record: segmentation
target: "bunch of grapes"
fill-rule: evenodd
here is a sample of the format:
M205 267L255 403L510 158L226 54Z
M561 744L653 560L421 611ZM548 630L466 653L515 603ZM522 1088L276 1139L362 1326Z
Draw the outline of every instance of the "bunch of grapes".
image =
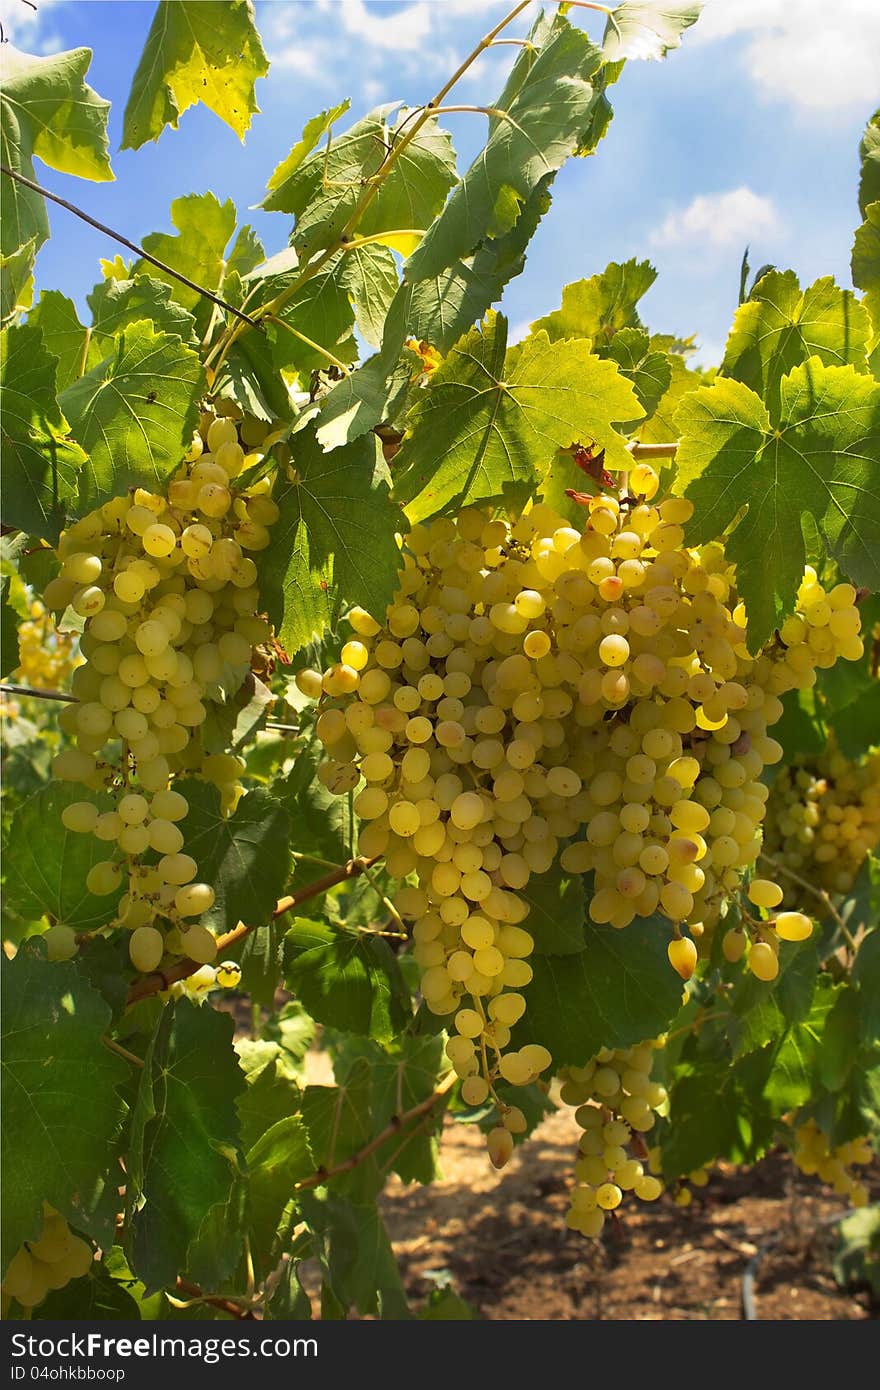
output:
M768 803L764 840L766 853L813 884L832 893L848 893L865 859L880 843L880 751L871 751L856 759L846 759L832 738L822 754L798 756L775 777ZM785 880L783 900L792 905L799 903L800 888L793 880Z
M653 1127L656 1115L665 1109L668 1097L664 1086L650 1078L655 1051L663 1046L664 1039L654 1039L623 1050L603 1049L582 1068L566 1068L562 1074L561 1100L576 1107L575 1118L583 1132L574 1171L576 1181L570 1193L570 1206L565 1220L568 1227L588 1237L597 1237L603 1229L606 1213L619 1207L627 1190L643 1201L655 1201L663 1192L663 1182L647 1169L648 1150L641 1136Z
M651 504L660 484L654 469L639 463L628 476L632 497L593 496L579 530L545 504L532 505L511 522L476 507L416 527L405 537L398 592L381 623L360 608L348 614L352 634L329 670L299 672L299 690L321 702L316 731L327 755L318 776L336 795L355 791L362 855L383 855L390 874L403 881L398 910L411 920L426 1006L455 1022L447 1051L473 1105L494 1096L498 1078L519 1086L533 1080L552 1060L544 1048L505 1049L526 1004L518 990L530 980L527 905L518 894L559 856L564 870L595 873L590 918L622 928L659 910L671 923L670 961L686 980L697 964L694 936L715 919L758 857L767 790L759 777L783 752L766 731L782 715L780 693L815 681L815 667L861 654L854 588L840 584L827 596L809 571L797 612L773 649L754 658L746 646L746 614L721 545L686 549L683 529L693 506L677 497Z
M746 953L749 970L761 981L772 982L779 973L779 941L799 942L807 939L813 932L813 919L799 911L773 912L783 902L783 889L770 879L753 878L748 885L746 893L749 906L743 905L740 922L725 933L722 942L722 953L730 963L737 963ZM755 915L755 909L761 910L762 916Z
M61 815L68 831L93 834L108 846L109 856L91 868L86 885L93 894L108 895L125 885L115 924L130 930L129 955L137 971L154 971L166 953L207 964L217 955L214 934L198 920L214 903L213 887L197 881L198 865L185 850L180 823L188 812L187 800L171 784L176 773L196 774L219 786L223 811L231 812L241 791L242 758L204 750L200 733L211 698L233 695L250 671L255 647L270 638L270 626L258 613L257 569L252 554L269 544L269 528L279 514L266 480L238 489L235 480L260 455L247 455L234 420L205 415L186 459L161 494L138 488L80 519L62 534L58 548L61 570L46 588L45 604L57 612L69 606L86 621L79 647L87 662L73 673L72 691L79 702L66 708L59 722L76 743L55 756L54 776L111 796L106 810L92 800L72 802ZM55 959L74 953L77 942L68 928L56 927L46 945ZM253 421L245 421L241 436L254 440Z
M57 632L52 614L38 598L30 602L30 618L18 626L18 637L20 665L11 678L15 682L45 689L57 690L66 685L75 670L82 662L76 632Z
M72 1280L85 1275L91 1267L94 1253L91 1246L72 1231L64 1218L48 1204L43 1202L43 1229L38 1240L24 1243L12 1258L2 1284L2 1294L15 1299L23 1308L30 1309L42 1302L49 1290L59 1290Z
M866 1136L833 1147L826 1133L811 1119L796 1127L794 1137L793 1160L800 1171L807 1175L817 1175L821 1181L832 1186L835 1193L846 1198L853 1207L865 1206L869 1199L868 1190L857 1174L851 1171L853 1167L870 1165L876 1156Z

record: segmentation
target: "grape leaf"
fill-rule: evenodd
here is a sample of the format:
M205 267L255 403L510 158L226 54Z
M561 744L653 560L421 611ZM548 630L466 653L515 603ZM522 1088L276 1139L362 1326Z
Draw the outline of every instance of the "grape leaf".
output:
M390 1042L409 1021L408 998L396 960L385 941L367 932L342 930L330 925L297 918L283 939L285 984L316 1021L383 1042Z
M248 1084L238 1100L242 1147L246 1153L267 1130L284 1118L298 1111L300 1103L300 1090L283 1048L276 1042L259 1039L241 1038L235 1042L240 1064Z
M524 202L547 175L557 170L576 149L597 98L596 87L590 82L601 66L601 55L586 35L558 14L549 26L538 22L546 36L540 48L529 45L521 51L501 95L492 107L487 142L451 195L406 265L406 279L412 281L432 278L459 260L468 257L487 234L491 235L500 194L511 189L519 202Z
M133 1216L133 1267L150 1292L173 1283L185 1264L187 1250L212 1206L227 1200L238 1169L237 1150L239 1134L236 1100L246 1085L232 1045L233 1018L182 998L164 1009L146 1058L140 1084L144 1120L141 1152L135 1158L142 1175L143 1205Z
M110 1010L97 992L81 976L74 963L48 963L31 942L0 964L3 999L2 1157L4 1170L3 1269L23 1241L38 1239L42 1226L42 1204L45 1199L80 1229L89 1230L94 1209L105 1193L105 1176L113 1158L112 1147L125 1110L117 1090L130 1077L128 1065L104 1046L102 1038L110 1023Z
M662 351L651 349L648 334L641 330L630 328L621 328L614 336L611 343L598 354L617 362L622 374L632 382L637 398L646 418L653 415L671 384L672 374L670 355Z
M215 903L199 920L220 934L232 930L241 920L253 927L268 922L287 881L289 861L290 826L287 812L282 804L263 789L251 790L241 799L232 815L225 817L221 814L219 792L210 783L188 780L178 787L189 803L189 811L180 824L186 851L199 865L199 879L210 884L215 890Z
M178 234L152 233L143 238L143 248L205 289L215 292L220 289L226 267L224 253L236 227L236 211L232 199L227 199L222 205L212 192L185 195L172 201L169 216ZM169 284L174 299L193 313L201 304L203 316L209 314L213 309L199 294L144 260L139 260L130 270L129 277L144 275L158 278Z
M631 259L623 263L612 262L599 274L563 287L561 308L531 324L532 332L545 330L552 341L574 337L585 337L600 343L609 342L619 329L643 327L636 308L639 301L656 280L657 272L649 262Z
M4 467L3 517L7 525L56 543L64 520L66 505L76 494L79 472L87 458L80 445L68 438L69 426L59 407L55 390L56 360L44 346L40 329L27 325L13 325L0 336L0 384L4 401L0 427Z
M607 449L607 467L627 466L630 460L621 437L614 430L611 421L638 418L642 412L630 382L619 373L616 365L593 356L585 339L552 345L545 333L536 334L505 354L507 327L504 317L490 315L485 325L468 333L437 369L430 387L407 415L408 434L395 461L395 493L412 523L424 520L439 512L511 494L523 496L533 489L548 468L556 450L586 439L598 440Z
M687 0L623 0L608 16L603 43L603 55L608 63L626 59L662 59L670 50L680 47L682 33L697 21L703 7L701 1Z
M0 99L0 148L3 164L34 180L33 157L60 172L96 181L113 180L108 153L107 119L110 103L101 99L83 80L92 58L91 49L79 48L45 57L36 57L19 52L7 42L2 45L2 95ZM35 251L49 238L49 225L43 196L9 180L5 183L0 251L9 256L33 239Z
M154 332L147 321L139 321L118 335L115 353L65 391L60 401L71 422L72 434L91 455L80 476L80 494L83 505L91 506L134 485L161 490L169 474L180 464L198 420L198 403L204 388L204 373L198 355L172 334Z
M141 1316L139 1305L123 1284L112 1277L103 1264L95 1264L87 1275L72 1281L59 1290L50 1290L46 1298L30 1313L34 1320L102 1322L106 1320L139 1320Z
M259 1264L277 1264L278 1252L275 1248L276 1235L286 1207L295 1198L294 1185L315 1172L316 1165L310 1147L307 1129L301 1114L285 1116L263 1133L246 1155L248 1174L249 1226L252 1236L252 1249Z
M738 586L749 613L749 640L754 649L768 637L786 612L791 611L806 559L803 513L813 519L845 574L861 585L880 586L880 490L876 483L880 461L880 384L849 367L827 367L812 357L781 382L779 423L775 429L761 399L741 383L724 378L687 396L675 417L682 436L677 454L678 484L696 508L685 534L689 545L718 537L747 508L727 541L727 555L737 564Z
M387 1050L368 1038L352 1037L334 1049L334 1071L338 1080L345 1081L349 1067L360 1057L366 1057L372 1068L372 1127L375 1134L381 1132L398 1116L431 1097L445 1068L442 1039L431 1036L404 1037L396 1039ZM436 1176L437 1140L423 1114L412 1119L405 1125L396 1125L393 1136L376 1151L379 1168L384 1171L386 1164L406 1182L430 1183ZM439 1100L432 1112L435 1131L442 1124L443 1108Z
M58 394L99 362L103 354L91 338L90 330L80 323L73 301L56 290L43 290L37 304L28 316L27 326L37 328L42 332L44 346L51 355L57 358L55 389Z
M870 204L880 200L880 109L877 109L867 124L859 148L861 168L859 190L859 207L861 215L865 219Z
M93 332L104 337L111 337L139 320L150 319L156 331L177 334L185 343L193 337L194 317L172 297L170 286L165 282L146 275L139 275L135 278L107 279L95 285L87 300L93 315Z
M0 585L0 644L0 676L4 679L19 667L20 657L18 638L19 617L8 599L8 591L11 587L11 576L3 575Z
M520 896L529 904L529 915L520 925L534 937L536 954L559 956L573 954L584 950L585 898L583 876L564 873L557 861L551 869L540 875L533 875Z
M334 625L344 603L359 604L382 615L394 592L401 557L394 534L405 529L402 516L390 498L389 475L377 439L369 437L324 454L311 431L303 430L293 437L295 479L276 488L275 499L282 513L273 528L273 546L260 554L261 594L284 646L291 654Z
M316 740L301 750L288 776L274 783L273 792L287 809L291 820L291 840L299 854L342 865L351 856L352 848L349 842L350 810L347 799L331 794L316 777L316 769L323 752ZM294 882L298 885L317 873L314 865L304 859L294 866Z
M722 364L723 374L743 382L763 398L772 418L777 418L782 377L814 355L828 366L850 364L865 372L867 345L871 330L867 313L851 292L839 289L831 275L817 281L802 293L794 271L770 271L761 278L747 301L737 309Z
M366 1058L359 1058L339 1085L309 1085L302 1095L302 1114L308 1130L310 1146L318 1167L329 1170L337 1167L367 1144L373 1136L372 1119L372 1070ZM334 1190L347 1192L356 1200L367 1200L379 1190L383 1181L374 1155L370 1155L352 1171L334 1176Z
M94 794L77 784L52 782L16 807L9 830L5 891L8 905L26 917L37 918L44 915L79 932L97 929L112 920L121 891L106 895L95 896L86 888L86 877L93 865L109 857L107 844L90 834L72 833L63 826L60 818L65 807L77 801L91 801L104 810L112 809L110 797Z
M321 1195L311 1192L304 1194L303 1210L310 1228L319 1239L318 1253L322 1271L339 1306L345 1310L353 1306L362 1314L375 1314L384 1319L407 1319L411 1317L397 1261L381 1216L374 1203L357 1203L340 1196L335 1190Z
M853 283L864 292L864 301L872 320L875 332L880 334L880 200L867 207L865 220L855 233L851 262Z
M557 1066L582 1065L602 1047L624 1048L657 1035L665 1029L681 1005L681 982L669 965L666 953L669 931L659 918L635 921L623 931L587 922L584 949L573 955L536 955L533 959L534 979L523 991L527 1010L515 1033L515 1043L538 1042L549 1048Z
M291 241L303 262L338 239L369 182L385 163L407 115L397 102L375 108L327 146L318 150L313 143L342 111L339 107L309 123L302 140L274 172L268 184L269 193L261 205L264 210L291 213L297 218ZM455 157L449 136L432 117L422 126L388 170L375 195L358 220L358 236L403 230L418 232L428 227L438 214L455 179Z
M639 425L636 436L642 443L673 443L677 437L677 428L674 422L675 414L681 402L688 393L696 389L707 379L702 373L689 369L681 353L670 351L666 353L671 375L670 384L658 403L653 415ZM652 350L659 344L657 338L652 337L650 341Z
M358 331L363 339L373 347L381 343L388 311L398 289L399 279L395 257L387 246L377 244L355 247L344 255L340 266L339 281L351 300Z
M541 180L524 204L511 229L503 236L483 238L473 254L456 262L436 276L404 285L406 331L417 340L425 340L444 354L499 299L506 284L523 270L525 263L525 249L550 204L550 190L555 174L550 173Z
M36 238L32 238L20 248L8 255L0 252L0 326L4 326L11 318L30 309L33 299L34 282L33 273L36 250Z
M254 113L259 111L254 94L255 79L265 76L269 67L255 23L253 5L247 0L160 0L132 84L124 115L122 149L137 149L148 141L158 139L167 124L177 130L180 116L190 107L201 101L243 139Z

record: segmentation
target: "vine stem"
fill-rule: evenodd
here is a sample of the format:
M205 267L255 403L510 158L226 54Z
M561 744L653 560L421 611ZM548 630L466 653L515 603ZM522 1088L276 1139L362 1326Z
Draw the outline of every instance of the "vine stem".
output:
M253 1320L253 1313L232 1299L211 1295L206 1295L199 1286L179 1277L175 1287L183 1293L187 1295L190 1300L204 1303L225 1312L240 1320Z
M324 1185L333 1178L351 1171L367 1159L412 1120L429 1113L437 1103L447 1095L457 1079L456 1073L452 1070L428 1097L409 1109L392 1117L388 1124L364 1146L342 1162L327 1168L320 1167L313 1173L294 1185L294 1192Z
M259 320L253 318L157 258L140 246L105 224L98 221L76 205L49 190L0 162L0 172L15 181L62 207L99 231L108 236L167 274L232 315L248 326L262 331Z
M797 873L768 855L760 854L759 859L777 872L781 873L815 896L823 904L838 926L851 952L855 954L857 950L857 944L845 921L835 906L826 890L818 887Z
M667 458L675 457L678 447L678 442L646 444L633 442L628 445L628 450L635 459Z
M279 899L269 921L274 921L304 901L324 893L333 887L362 873L376 862L378 856L368 859L357 856L320 878L304 886L293 894ZM153 972L136 981L128 993L127 1003L131 1004L169 988L171 984L187 978L202 967L197 962L184 958L164 971ZM226 950L244 940L255 928L254 924L239 923L236 927L217 939L217 950L218 958Z

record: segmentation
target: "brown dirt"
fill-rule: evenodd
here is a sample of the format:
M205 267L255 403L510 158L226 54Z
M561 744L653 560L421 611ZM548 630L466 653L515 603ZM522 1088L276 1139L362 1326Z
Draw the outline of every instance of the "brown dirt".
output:
M866 1291L839 1290L830 1267L837 1231L822 1222L844 1211L842 1203L817 1181L797 1173L787 1155L774 1152L748 1171L721 1164L684 1209L667 1196L650 1205L626 1196L619 1218L608 1224L600 1242L589 1241L563 1227L572 1162L579 1131L569 1111L550 1114L500 1174L490 1167L479 1128L445 1120L440 1149L441 1178L429 1187L405 1185L393 1176L379 1202L413 1308L422 1306L434 1287L448 1285L483 1318L493 1320L736 1320L742 1318L741 1280L749 1260L768 1244L758 1263L754 1284L755 1313L760 1320L854 1320L878 1317ZM310 1082L333 1084L328 1055L313 1051L308 1062ZM880 1173L872 1178L872 1200L880 1200Z

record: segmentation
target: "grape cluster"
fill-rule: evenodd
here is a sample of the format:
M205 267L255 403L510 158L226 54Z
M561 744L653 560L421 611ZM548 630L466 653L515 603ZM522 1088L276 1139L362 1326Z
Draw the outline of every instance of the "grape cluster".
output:
M59 539L60 574L46 587L45 603L56 612L70 606L86 623L79 647L87 663L74 672L71 689L78 702L64 710L60 722L76 743L55 756L54 776L112 796L110 807L102 810L94 799L72 802L61 815L70 832L90 833L108 845L109 857L93 865L86 880L90 893L107 896L125 885L116 923L130 931L129 953L136 970L155 971L166 952L207 964L217 955L214 934L197 919L214 904L213 887L197 881L198 863L186 852L180 823L188 812L187 800L171 784L176 772L201 776L219 787L223 811L232 810L241 791L242 758L204 750L200 733L211 698L233 695L250 671L255 646L270 638L270 626L258 613L257 569L251 553L265 548L278 510L266 480L238 489L235 479L261 456L245 452L257 422L244 421L241 441L234 419L205 414L186 458L161 494L137 488L75 522ZM46 942L52 958L64 958L76 949L75 937L62 927Z
M799 942L807 939L813 932L813 920L800 911L782 911L770 916L755 916L754 908L760 909L765 913L777 908L783 902L783 889L770 879L753 878L748 885L746 896L750 906L744 906L739 924L726 932L722 940L722 953L729 962L736 963L747 953L747 962L751 973L763 982L772 982L779 973L779 941Z
M30 1309L41 1303L49 1291L63 1288L69 1281L87 1274L93 1260L93 1249L86 1241L75 1235L64 1218L44 1201L42 1231L38 1240L24 1243L15 1254L9 1264L2 1285L3 1294L16 1300L23 1308Z
M363 856L383 855L391 876L404 881L397 907L411 921L427 1008L455 1022L447 1052L473 1105L494 1096L496 1079L525 1085L551 1061L544 1048L505 1049L526 1004L518 990L530 980L527 905L519 894L558 858L569 873L594 872L591 920L619 928L659 911L671 922L670 960L685 980L696 967L696 937L738 887L758 856L767 790L760 777L783 751L766 730L782 715L781 692L815 679L815 666L862 652L852 586L840 585L826 596L810 571L795 615L771 651L752 657L746 644L746 614L721 545L686 549L683 530L692 503L673 496L652 506L660 481L649 465L637 464L628 476L633 497L590 497L580 529L541 502L509 521L474 507L414 528L405 536L398 591L381 622L358 607L348 615L351 633L332 667L298 673L298 689L321 703L315 729L327 755L318 776L333 794L354 793Z
M12 676L13 681L44 689L56 690L65 685L82 661L75 632L60 632L56 630L53 616L39 599L33 599L30 604L30 618L18 625L19 666Z
M855 1207L865 1206L869 1199L869 1193L863 1181L851 1170L857 1166L866 1166L873 1162L875 1154L867 1137L861 1137L833 1147L826 1133L811 1118L795 1129L793 1159L799 1170L807 1175L815 1175L831 1186L836 1194L845 1198Z
M880 844L880 751L872 751L857 759L848 759L839 751L832 737L826 750L816 756L800 755L776 776L768 803L764 840L767 853L813 885L833 893L848 893L866 857ZM793 880L784 881L784 899L787 904L798 904L801 891Z
M560 1096L564 1103L575 1106L575 1118L582 1131L574 1173L576 1181L570 1193L570 1206L565 1220L568 1227L588 1237L597 1237L603 1229L606 1213L619 1207L627 1190L643 1201L655 1201L663 1192L663 1182L647 1169L648 1150L641 1136L654 1126L656 1114L664 1112L667 1102L666 1089L650 1077L656 1049L663 1047L662 1038L621 1050L603 1049L582 1068L568 1068L563 1072Z

